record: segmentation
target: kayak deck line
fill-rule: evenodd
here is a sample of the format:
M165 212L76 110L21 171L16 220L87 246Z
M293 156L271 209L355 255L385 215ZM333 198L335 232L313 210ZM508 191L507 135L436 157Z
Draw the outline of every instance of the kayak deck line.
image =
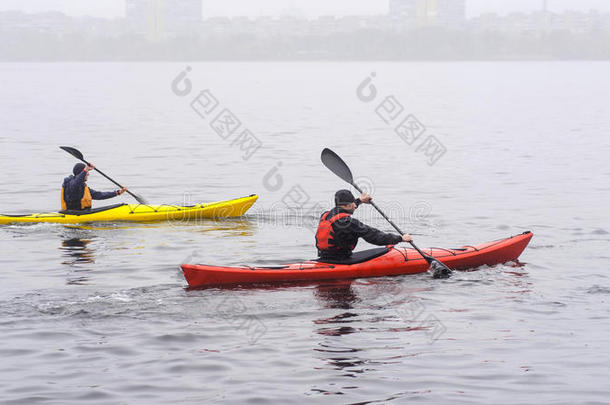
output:
M135 214L137 209L140 207L147 207L155 212L166 212L172 210L161 211L161 207L167 207L177 211L189 211L208 208L218 205L224 204L228 201L219 201L217 202L203 203L199 203L192 205L187 206L183 206L168 204L155 205L141 204L130 204L130 207L133 207L130 214ZM254 194L244 197L241 198L247 198L255 196Z
M189 211L208 208L218 205L222 205L227 203L229 201L220 201L216 202L204 203L199 203L187 206L183 206L168 204L155 205L143 204L129 204L130 207L133 207L130 214L135 213L139 207L147 207L154 210L154 212L166 212L172 210L161 211L161 207L166 207L171 208L178 211ZM250 198L256 196L254 193L250 195L242 198ZM229 200L230 201L235 201L239 199Z
M429 270L429 264L415 249L392 247L379 256L379 248L354 253L365 257L368 253L372 258L368 260L351 264L326 263L319 259L277 266L218 266L198 264L182 264L181 267L189 287L206 287L211 286L262 284L302 281L315 281L349 279L423 273ZM528 232L474 246L466 246L456 249L434 248L425 249L431 255L453 270L464 270L478 267L482 265L494 265L517 260L534 235Z

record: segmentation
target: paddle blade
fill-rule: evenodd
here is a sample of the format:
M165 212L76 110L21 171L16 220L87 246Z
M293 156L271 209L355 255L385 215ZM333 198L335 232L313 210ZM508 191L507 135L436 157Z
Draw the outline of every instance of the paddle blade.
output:
M60 150L61 149L67 152L72 155L76 158L80 160L84 161L84 157L82 153L76 149L72 147L64 146L60 146Z
M442 263L440 261L433 259L430 264L430 270L431 268L433 274L433 278L438 279L445 279L450 277L452 273L452 270Z
M348 183L353 185L353 177L351 171L347 165L336 153L326 147L321 154L321 159L323 164L331 171L339 177Z

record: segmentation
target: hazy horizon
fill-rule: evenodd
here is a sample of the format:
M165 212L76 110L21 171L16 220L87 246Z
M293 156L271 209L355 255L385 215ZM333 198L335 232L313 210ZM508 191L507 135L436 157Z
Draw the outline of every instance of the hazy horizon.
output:
M240 16L255 17L262 16L278 16L287 14L313 18L323 15L371 15L388 13L388 0L374 2L367 0L334 0L330 2L322 0L260 0L255 3L247 0L202 0L204 17L212 17L225 16L231 17ZM0 6L0 11L15 10L27 12L59 11L72 16L82 16L86 15L109 18L124 17L125 11L125 0L4 0ZM467 17L475 17L483 13L491 13L506 14L519 11L528 12L542 9L543 0L467 0ZM562 12L568 10L588 11L595 8L601 12L610 12L610 1L604 0L582 0L575 4L573 0L547 0L549 10L555 12Z

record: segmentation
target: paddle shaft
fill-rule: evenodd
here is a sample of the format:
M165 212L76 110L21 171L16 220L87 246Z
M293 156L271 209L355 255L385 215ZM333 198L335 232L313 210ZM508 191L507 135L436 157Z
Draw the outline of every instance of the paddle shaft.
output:
M354 183L353 176L348 166L336 153L326 147L322 152L321 159L324 165L336 175L346 182L353 186L357 190L361 193L363 193L361 189ZM425 254L411 241L410 242L411 246L423 257L434 271L434 278L446 278L451 274L451 270L445 264L434 258ZM377 211L402 235L404 234L383 212L373 201L370 202Z
M96 167L93 169L95 170L104 177L122 189L124 188L123 186L108 176ZM130 194L132 196L137 200L139 200L139 197L135 195L128 190L125 191ZM91 166L91 164L90 163L83 159L78 159L80 160L89 166Z
M389 222L401 236L405 234L404 233L376 204L372 201L369 203ZM414 249L430 264L433 259L424 253L412 242L409 242ZM352 182L352 185L358 192L363 193L359 186Z

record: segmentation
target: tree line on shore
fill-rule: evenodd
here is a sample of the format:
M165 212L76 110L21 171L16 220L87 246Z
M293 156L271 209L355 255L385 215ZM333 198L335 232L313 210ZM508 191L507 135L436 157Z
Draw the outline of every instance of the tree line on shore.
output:
M454 30L439 28L421 28L402 32L392 32L370 29L363 29L350 32L303 36L235 33L213 33L197 35L173 36L153 40L144 35L124 34L108 37L80 33L56 35L36 31L0 32L0 61L115 61L182 60L204 61L211 60L440 60L610 60L610 31L602 30L578 33L565 30L550 31L546 33Z

